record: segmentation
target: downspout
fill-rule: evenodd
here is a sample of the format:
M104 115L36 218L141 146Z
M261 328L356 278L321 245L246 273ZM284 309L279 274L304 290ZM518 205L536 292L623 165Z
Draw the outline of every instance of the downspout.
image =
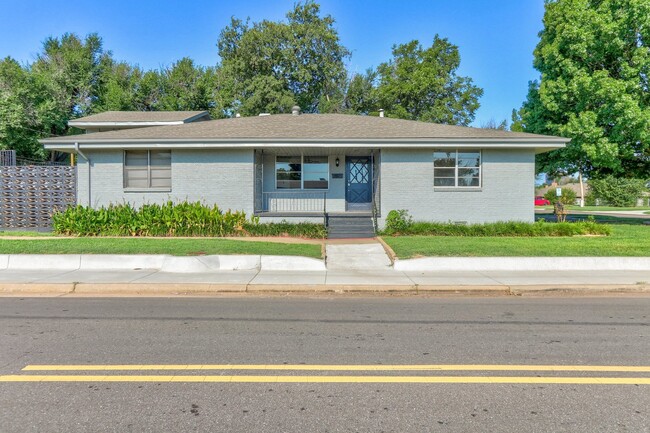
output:
M87 161L88 167L88 207L92 206L91 205L91 164L89 159L80 149L78 142L74 142L76 143L74 144L76 153L80 155Z

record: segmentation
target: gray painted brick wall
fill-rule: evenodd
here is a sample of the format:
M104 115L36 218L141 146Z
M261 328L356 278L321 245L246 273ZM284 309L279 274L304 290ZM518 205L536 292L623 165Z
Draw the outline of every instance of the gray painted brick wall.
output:
M433 187L433 149L383 149L381 156L381 225L389 210L406 208L415 220L446 221L463 221L474 223L509 220L534 221L534 152L530 150L482 150L482 187L478 190L441 190ZM215 203L225 209L242 210L249 214L253 212L254 169L252 150L173 150L172 155L172 192L125 192L123 188L122 151L86 151L92 162L91 195L90 204L95 207L128 201L137 206L147 202L198 200L211 204ZM84 205L88 205L88 163L79 156L78 179L78 202ZM266 191L273 190L274 166L270 155L265 156L264 187ZM338 191L340 186L331 180L330 191ZM327 207L332 212L337 206L333 202ZM342 168L331 168L334 173Z
M534 151L509 149L482 151L482 187L477 190L444 190L433 187L433 149L410 149L406 150L384 149L382 153L381 178L381 204L382 226L388 211L395 209L406 209L415 220L422 220L446 222L453 221L464 221L468 223L478 223L510 220L532 222L534 218Z
M83 151L91 159L91 191L90 204L94 207L105 206L111 203L120 203L127 201L136 206L146 203L161 203L168 200L179 201L202 201L209 205L216 204L222 209L242 210L249 214L253 213L253 150L224 149L220 150L172 150L172 191L158 192L139 191L135 192L125 192L123 185L123 151ZM79 157L78 178L78 202L83 205L88 205L88 165L83 157Z

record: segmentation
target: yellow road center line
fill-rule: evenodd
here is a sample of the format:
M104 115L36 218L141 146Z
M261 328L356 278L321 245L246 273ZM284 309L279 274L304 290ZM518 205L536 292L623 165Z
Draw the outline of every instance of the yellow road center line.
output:
M310 371L523 371L556 372L566 371L575 372L650 372L650 366L600 366L578 365L487 365L479 364L457 365L309 365L301 364L287 365L283 364L277 365L251 364L185 364L174 365L166 364L153 365L125 364L123 365L28 365L21 370L26 371L126 371L177 370L266 370L270 371L277 370Z
M519 377L497 376L493 377L485 376L253 376L218 376L166 375L0 375L0 382L166 382L202 382L235 383L374 383L431 384L564 384L591 385L650 385L650 378L577 377Z

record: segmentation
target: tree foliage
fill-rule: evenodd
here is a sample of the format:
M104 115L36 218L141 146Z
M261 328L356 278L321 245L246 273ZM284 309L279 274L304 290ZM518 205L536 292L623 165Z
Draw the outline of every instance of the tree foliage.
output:
M417 40L392 47L393 59L380 65L377 70L379 83L377 89L377 98L381 107L387 110L388 116L407 119L458 125L468 125L474 118L475 112L479 107L478 99L482 96L483 90L473 84L472 78L459 76L456 72L460 64L460 56L458 48L447 40L436 35L431 46L425 50Z
M45 157L42 147L38 145L37 139L42 136L43 126L40 121L42 112L47 106L42 99L43 94L42 87L27 70L12 58L8 57L0 61L0 150L13 149L22 157L41 159Z
M608 176L602 179L594 179L589 182L590 189L590 193L593 199L598 199L605 205L625 207L626 206L636 206L637 200L641 197L643 193L648 191L647 184L648 181L643 179L621 178L616 178L612 176Z
M571 141L567 148L539 155L537 171L573 173L579 171L591 177L598 177L610 174L629 177L646 177L650 171L650 90L649 86L650 66L650 3L646 0L547 0L544 18L544 29L534 53L534 65L541 74L541 81L530 83L527 99L519 111L513 115L513 129L569 137Z
M331 16L320 16L320 5L310 1L297 4L286 16L286 22L273 22L266 20L254 24L232 17L231 24L222 30L217 44L224 78L231 93L231 110L239 112L243 115L256 115L261 112L280 113L290 111L292 105L298 104L305 112L319 112L321 100L328 101L338 93L346 78L344 61L351 53L341 44Z

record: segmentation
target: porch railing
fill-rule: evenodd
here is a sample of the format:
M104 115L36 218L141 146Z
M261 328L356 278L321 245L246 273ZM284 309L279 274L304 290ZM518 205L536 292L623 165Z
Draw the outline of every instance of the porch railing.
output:
M262 192L262 212L285 213L312 213L325 214L327 211L327 192L323 191L312 192L295 191L279 192Z

